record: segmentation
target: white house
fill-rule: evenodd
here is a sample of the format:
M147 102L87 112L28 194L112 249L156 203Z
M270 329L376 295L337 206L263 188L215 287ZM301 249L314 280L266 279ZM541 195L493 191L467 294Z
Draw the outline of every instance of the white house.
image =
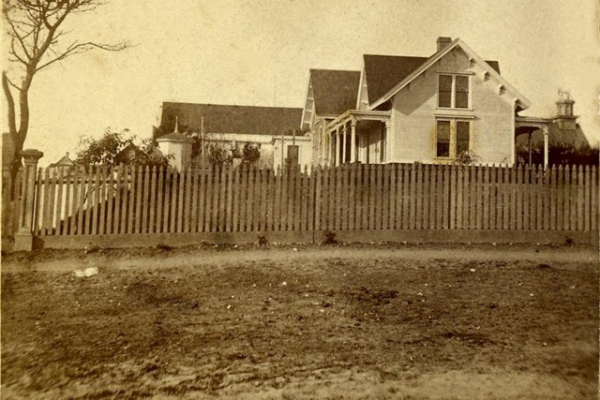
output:
M547 120L522 118L517 114L530 106L530 102L501 75L498 61L485 61L462 40L440 37L437 41L437 51L429 57L374 55L364 55L362 71L348 71L311 70L301 125L302 129L310 129L313 141L313 162L323 165L338 165L351 162L370 163L451 163L466 155L477 163L515 164L515 141L517 128L546 129Z

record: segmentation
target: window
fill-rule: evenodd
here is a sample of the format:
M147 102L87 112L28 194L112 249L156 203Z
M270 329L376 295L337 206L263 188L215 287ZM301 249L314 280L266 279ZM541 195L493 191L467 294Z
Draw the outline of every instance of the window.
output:
M468 76L455 76L455 108L460 108L464 109L468 108L469 92L469 80Z
M470 123L465 121L456 121L457 130L456 128L457 135L456 133L457 138L456 143L457 143L456 148L456 155L458 156L466 152L468 152L469 148Z
M439 107L445 107L449 108L452 107L452 102L451 104L452 96L452 76L448 75L439 75Z
M435 156L438 158L454 158L464 153L469 151L470 135L470 121L454 120L437 120L436 137L436 141Z
M464 75L448 75L444 74L439 76L438 97L438 106L444 108L452 108L467 109L469 106L469 77Z
M450 121L438 121L437 126L437 132L436 157L450 157L450 142L451 136Z
M299 162L299 146L297 145L288 145L287 148L287 156L288 154L287 160L290 165L297 165Z

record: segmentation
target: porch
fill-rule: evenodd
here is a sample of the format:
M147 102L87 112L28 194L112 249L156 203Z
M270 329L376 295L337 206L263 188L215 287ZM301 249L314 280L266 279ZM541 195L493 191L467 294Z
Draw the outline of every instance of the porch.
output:
M527 135L528 143L528 155L527 163L530 167L532 164L532 133L538 130L541 130L544 136L543 157L543 163L544 167L547 167L549 163L549 125L553 123L553 119L544 118L521 116L515 116L515 143L517 137L523 135ZM515 154L515 163L517 150L516 147L512 150Z
M328 166L338 166L345 163L381 164L386 162L389 158L390 111L371 111L349 110L329 122L322 122L316 126L314 131L315 159L319 165Z

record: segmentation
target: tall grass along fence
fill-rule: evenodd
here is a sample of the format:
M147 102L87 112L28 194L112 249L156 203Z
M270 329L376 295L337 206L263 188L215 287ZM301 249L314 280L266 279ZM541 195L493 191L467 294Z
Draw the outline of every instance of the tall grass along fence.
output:
M586 166L540 168L403 164L373 165L354 164L336 168L292 169L282 171L249 168L235 169L190 170L180 173L166 168L121 166L114 168L96 167L88 169L39 168L35 182L35 197L31 228L35 237L65 237L105 235L140 235L190 233L289 232L398 230L598 231L598 168Z

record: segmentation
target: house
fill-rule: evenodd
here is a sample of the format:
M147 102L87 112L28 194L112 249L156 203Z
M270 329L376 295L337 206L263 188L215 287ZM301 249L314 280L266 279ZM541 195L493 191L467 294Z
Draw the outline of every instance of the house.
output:
M242 106L167 102L163 102L160 127L155 132L155 139L164 150L169 142L180 143L198 140L203 146L220 145L233 155L238 154L244 144L249 143L256 145L260 148L259 166L277 168L287 161L302 165L309 165L311 160L311 139L298 130L302 114L302 108ZM162 151L174 156L183 153L181 160L177 159L174 163L184 168L191 162L192 152L188 149L189 145L173 144L173 150Z
M522 117L518 114L530 107L530 102L501 75L499 62L490 60L484 60L459 38L439 37L437 41L437 51L429 57L374 55L363 55L363 68L359 71L310 70L307 94L303 110L301 128L310 130L313 144L313 163L323 165L335 165L358 162L367 164L394 163L452 163L464 158L479 163L513 165L516 161L515 141L517 131L542 129L548 135L548 120Z
M64 156L58 161L49 165L49 168L60 168L64 170L68 170L70 168L79 166L79 164L72 160L69 155L69 152L66 152L65 156Z

